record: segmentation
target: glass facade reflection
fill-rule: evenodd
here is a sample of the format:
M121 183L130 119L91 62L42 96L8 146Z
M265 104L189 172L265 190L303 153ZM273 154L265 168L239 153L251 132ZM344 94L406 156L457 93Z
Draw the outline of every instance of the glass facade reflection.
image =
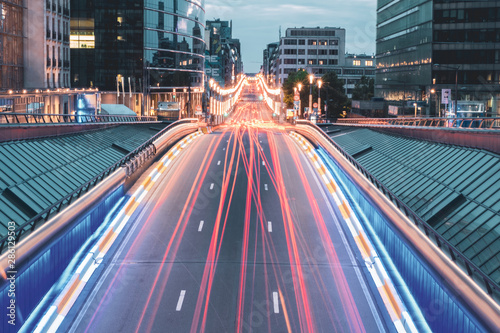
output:
M439 93L443 89L452 89L452 100L477 101L484 103L488 115L496 116L500 115L500 49L498 45L500 41L500 3L496 1L462 1L440 0L429 1L393 0L379 0L377 7L377 45L376 94L389 100L421 100L425 101L438 100L431 93L431 88ZM455 93L455 79L459 87ZM430 109L437 110L435 105Z
M182 0L143 0L142 2L126 0L93 1L89 0L72 0L72 46L72 84L76 87L96 86L102 90L116 90L117 77L131 78L132 91L145 93L167 91L176 88L194 88L203 86L204 58L205 43L203 39L204 25L204 1Z
M0 90L19 89L23 89L23 0L11 0L9 1L0 1Z

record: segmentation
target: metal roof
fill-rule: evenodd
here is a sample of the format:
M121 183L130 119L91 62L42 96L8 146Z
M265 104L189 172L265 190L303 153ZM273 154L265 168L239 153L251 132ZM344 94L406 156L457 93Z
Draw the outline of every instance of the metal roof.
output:
M6 236L7 232L8 221L13 221L19 226L104 171L146 141L165 126L157 123L153 128L150 124L138 124L136 125L122 125L106 129L70 135L28 140L6 142L0 143L0 237Z
M441 144L388 134L365 128L357 128L336 126L339 132L329 133L333 140L352 156L366 169L454 246L492 278L496 283L500 282L500 156L483 150Z

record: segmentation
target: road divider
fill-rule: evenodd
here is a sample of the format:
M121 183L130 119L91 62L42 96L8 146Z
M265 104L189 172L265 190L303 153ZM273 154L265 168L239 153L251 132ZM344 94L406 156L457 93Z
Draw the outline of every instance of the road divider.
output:
M56 332L67 314L79 296L81 292L92 275L102 262L104 257L107 253L133 214L139 206L144 198L151 189L167 167L184 148L195 139L203 134L203 131L197 131L184 138L168 151L149 175L134 193L114 219L98 241L85 257L65 287L39 323L34 332Z
M364 230L356 215L328 169L312 145L302 136L292 131L290 135L301 147L311 161L330 194L350 231L360 252L366 266L375 284L387 310L398 332L418 332L412 320L384 267L375 249Z

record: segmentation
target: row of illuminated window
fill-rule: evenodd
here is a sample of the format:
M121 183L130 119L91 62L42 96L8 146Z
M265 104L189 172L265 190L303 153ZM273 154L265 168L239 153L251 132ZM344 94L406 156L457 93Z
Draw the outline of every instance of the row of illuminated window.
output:
M500 8L498 5L497 7L479 8L456 9L434 10L434 22L438 24L447 23L470 23L493 22L500 22Z
M339 75L353 75L360 76L364 75L371 76L375 75L375 72L373 70L353 69L346 68L342 69L322 68L313 68L312 71L316 74L323 74L331 71L335 72ZM280 74L289 74L293 72L297 71L297 68L281 68L280 70ZM352 80L348 81L352 83Z
M72 32L70 36L70 48L73 49L91 49L95 48L95 36L93 31L78 31L76 32Z
M339 40L337 39L322 40L312 39L308 39L307 41L307 45L316 46L339 45ZM306 40L304 39L282 39L280 45L306 45Z
M354 59L353 62L353 66L362 66L363 63L364 65L365 66L370 67L374 65L373 60L366 60Z
M306 63L309 65L338 65L338 59L308 59L310 60L302 59L283 59L283 64L286 65L305 65Z
M307 49L307 54L310 55L338 55L338 49ZM306 53L306 49L281 49L281 54L290 55L305 55Z

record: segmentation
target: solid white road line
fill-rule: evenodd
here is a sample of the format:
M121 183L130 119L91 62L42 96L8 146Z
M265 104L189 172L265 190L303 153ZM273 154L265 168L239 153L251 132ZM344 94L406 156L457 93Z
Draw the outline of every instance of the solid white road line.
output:
M201 232L204 224L204 222L205 221L201 220L199 225L198 232Z
M176 310L177 311L181 311L182 306L186 291L187 290L181 290L179 298L177 303Z
M214 186L214 184L213 182L210 186L210 190L213 190Z
M221 163L220 159L217 164L218 165L222 164Z
M274 312L275 314L279 313L279 309L278 296L278 292L273 292L273 300Z
M264 184L264 187L267 192L268 190L268 185L266 184Z
M272 232L272 222L270 221L268 221L268 232Z

